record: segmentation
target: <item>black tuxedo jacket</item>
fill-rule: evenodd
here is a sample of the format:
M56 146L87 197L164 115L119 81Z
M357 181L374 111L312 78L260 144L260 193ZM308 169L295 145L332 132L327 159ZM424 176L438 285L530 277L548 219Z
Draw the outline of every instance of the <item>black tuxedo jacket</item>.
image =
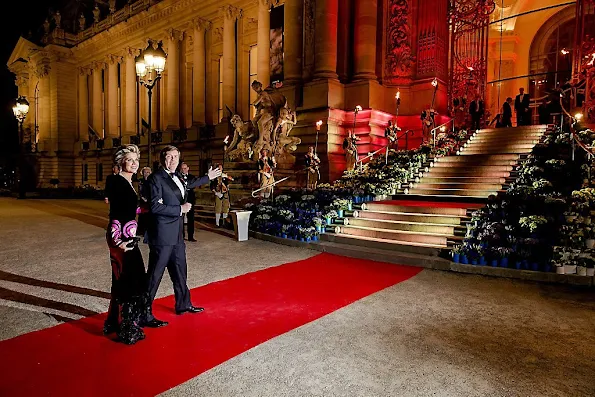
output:
M474 99L471 103L469 109L469 113L470 113L472 117L480 117L483 115L484 111L484 106L483 101L479 100L478 104ZM477 107L476 104L477 103Z
M151 219L148 229L148 243L151 245L175 245L183 243L183 220L181 212L181 205L185 203L188 196L188 189L192 189L209 182L208 175L200 178L193 177L192 179L188 178L185 186L186 192L184 198L179 188L170 175L165 169L161 168L158 171L150 175L148 179L150 197ZM181 175L177 173L176 175L184 185L184 180Z
M516 96L515 101L515 110L518 112L524 112L525 110L526 109L530 107L530 97L528 94L524 94L524 96L522 102L521 101L520 94Z

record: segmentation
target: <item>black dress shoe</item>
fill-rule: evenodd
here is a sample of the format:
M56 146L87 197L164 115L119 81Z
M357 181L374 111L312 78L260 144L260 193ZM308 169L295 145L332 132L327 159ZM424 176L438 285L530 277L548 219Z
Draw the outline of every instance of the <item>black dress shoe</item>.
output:
M167 323L169 322L162 321L155 318L149 321L144 321L140 323L141 328L142 327L155 328L163 327L169 324Z
M187 308L182 310L176 310L176 314L180 315L188 312L189 313L199 313L205 310L203 309L205 308L199 307L191 306Z
M196 239L192 237L193 238L188 238L188 241L194 242L198 241Z

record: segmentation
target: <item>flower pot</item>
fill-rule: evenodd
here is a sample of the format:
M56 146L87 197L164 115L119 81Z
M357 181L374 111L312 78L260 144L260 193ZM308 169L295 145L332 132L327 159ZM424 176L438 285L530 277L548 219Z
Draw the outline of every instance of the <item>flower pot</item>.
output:
M453 262L458 263L459 263L460 259L460 254L456 253L453 253L452 258L453 258Z
M472 265L478 265L478 260L476 259L472 259L471 262Z
M306 242L310 242L311 241L311 237L306 237Z
M586 276L587 274L587 268L584 266L578 266L576 267L577 271L576 272L578 276Z
M539 267L538 263L532 262L534 263L531 263L530 269L533 271L539 271Z
M301 236L300 241L305 242L306 240L303 236L302 238Z
M556 274L565 274L565 266L556 266Z
M577 266L575 265L564 265L564 274L576 274L577 270Z
M332 218L325 218L326 220L326 224L328 225L332 225Z
M320 225L316 225L315 227L316 231L320 233L321 231L322 233L322 226Z
M319 236L312 236L312 241L316 242L317 241L319 240Z
M593 249L595 246L595 239L586 239L585 244L586 248L589 249Z
M552 271L552 268L550 263L546 263L543 267L543 271L548 273Z
M479 265L483 266L487 264L486 260L484 256L481 256L479 259Z
M352 211L353 205L352 207L352 202L349 202L348 205L348 210L351 211Z
M326 233L326 227L323 226L322 229L322 233Z
M493 267L497 267L498 265L498 260L496 259L492 259L491 262L491 266Z
M504 267L504 268L508 267L508 258L504 257L505 258L501 258L500 263L500 267Z
M594 277L595 275L595 268L587 268L586 271L586 275L590 277Z
M521 265L522 263L522 267L524 270L528 270L529 268L529 264L527 260L522 260Z
M460 258L460 263L463 264L469 264L468 259L466 255L461 255Z
M522 266L522 262L520 261L516 261L515 264L515 269L520 270Z
M339 210L337 211L338 215L339 218L343 218L344 212L343 210Z
M284 233L282 233L281 236L283 238L287 238L287 235Z

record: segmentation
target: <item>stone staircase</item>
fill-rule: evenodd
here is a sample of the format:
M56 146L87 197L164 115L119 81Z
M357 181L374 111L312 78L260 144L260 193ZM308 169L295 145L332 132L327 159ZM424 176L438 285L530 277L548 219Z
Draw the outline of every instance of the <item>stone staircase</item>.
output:
M527 156L544 135L547 126L530 126L517 128L480 130L474 134L457 155L432 159L426 167L428 171L419 175L415 180L403 186L391 200L365 203L346 213L344 219L337 219L321 237L322 243L367 247L388 253L398 251L436 257L454 244L463 240L471 213L484 205L490 195L496 195L505 190L519 161Z

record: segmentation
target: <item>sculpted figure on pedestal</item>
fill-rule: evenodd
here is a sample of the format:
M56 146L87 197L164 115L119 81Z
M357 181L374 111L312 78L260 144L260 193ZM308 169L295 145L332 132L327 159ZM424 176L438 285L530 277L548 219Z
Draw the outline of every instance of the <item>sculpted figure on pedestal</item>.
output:
M279 163L295 163L295 158L291 153L297 150L297 145L301 144L301 139L289 136L290 132L297 121L296 114L288 107L286 98L276 88L270 87L263 89L261 82L254 81L251 88L259 95L253 104L257 110L252 122L244 122L239 115L234 115L230 120L234 130L234 137L226 152L226 158L231 161L246 160L253 160L253 153L259 153L264 149L279 159Z

